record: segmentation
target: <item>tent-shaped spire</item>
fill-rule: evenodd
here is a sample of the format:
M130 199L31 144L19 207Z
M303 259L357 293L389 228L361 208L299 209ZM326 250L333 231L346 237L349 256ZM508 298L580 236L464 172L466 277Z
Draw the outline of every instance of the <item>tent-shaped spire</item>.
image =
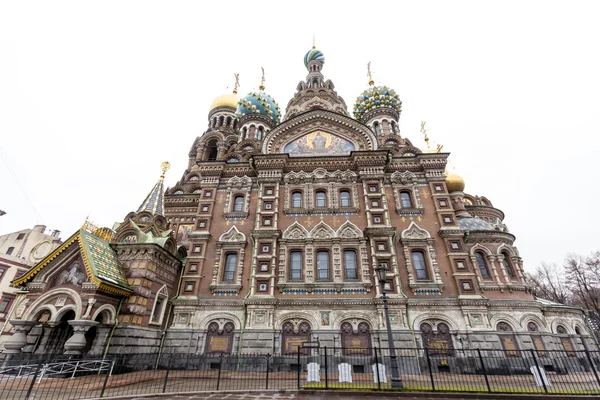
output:
M164 202L163 198L164 194L164 175L171 165L167 162L161 163L162 173L158 181L138 209L137 213L144 211L150 212L154 215L159 215L164 216Z

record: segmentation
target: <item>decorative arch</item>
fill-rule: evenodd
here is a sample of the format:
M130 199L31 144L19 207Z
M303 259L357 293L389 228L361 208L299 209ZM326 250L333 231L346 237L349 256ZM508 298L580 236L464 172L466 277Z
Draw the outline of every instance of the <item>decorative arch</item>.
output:
M407 228L401 232L401 238L411 240L422 240L431 239L430 233L426 230L421 228L413 221L412 221L408 228Z
M504 243L498 247L496 251L496 255L501 255L503 251L504 251L508 252L511 256L512 257L518 257L518 254L516 254L514 249L510 246L509 246Z
M239 318L235 314L227 312L219 312L210 314L203 319L200 323L200 328L206 330L211 322L216 322L219 324L219 328L222 329L227 322L231 322L234 324L234 328L237 330L241 329L242 324Z
M39 314L44 311L49 311L50 313L50 317L47 321L55 321L56 319L57 314L57 310L55 306L51 304L46 304L39 307L33 312L31 314L28 319L35 320L37 319L35 317Z
M363 238L363 231L354 224L347 219L346 222L341 225L338 229L335 234L336 237L344 239L358 239Z
M28 307L27 311L23 314L23 319L28 320L33 317L41 306L51 306L54 310L51 321L55 321L58 315L57 309L52 304L45 304L50 298L61 295L65 295L73 300L75 304L73 309L75 313L75 319L81 319L82 309L82 301L80 296L75 290L67 288L62 288L58 289L52 290L41 296ZM66 306L62 308L68 307Z
M77 317L77 311L76 306L71 304L72 305L66 305L62 307L57 311L55 316L54 319L49 320L49 322L60 321L60 320L63 316L65 314L70 311L74 311L76 318L73 319L80 319L78 318Z
M447 316L443 314L437 313L425 313L427 314L422 314L418 316L414 319L412 324L413 326L413 330L418 331L420 330L420 325L425 322L433 323L437 324L441 322L447 324L452 331L456 331L460 329L454 320Z
M327 224L323 221L313 227L309 234L309 238L322 240L333 239L336 235L335 231Z
M308 313L300 312L289 312L280 315L275 324L275 329L281 330L282 327L286 322L294 320L296 322L301 320L305 320L310 324L311 330L319 330L319 324L317 319Z
M351 323L354 329L357 329L360 322L366 322L371 330L377 329L378 323L375 313L359 312L353 311L343 313L333 320L332 328L335 330L340 330L343 323L347 322Z
M499 322L504 322L511 326L514 332L522 331L520 322L512 316L508 314L503 313L499 313L493 315L490 319L490 323L494 331Z
M544 320L540 318L540 317L536 315L531 313L526 313L528 314L523 315L520 320L520 325L522 329L522 330L527 331L527 326L529 322L533 322L537 324L540 329L541 332L545 330L547 330L548 327Z
M246 238L245 234L241 232L237 229L236 225L233 225L229 230L225 232L220 236L218 241L220 242L227 243L246 243Z
M559 318L557 318L552 320L551 325L550 323L551 332L556 334L558 326L561 325L566 329L568 334L575 334L575 332L574 327L569 324L565 319Z
M98 308L95 312L92 317L92 320L95 321L97 317L103 313L107 316L106 320L105 320L101 323L106 324L114 324L116 315L116 311L115 307L109 304L105 304Z
M305 239L309 237L309 232L301 225L296 221L286 229L282 235L283 239L292 240L301 240Z
M471 247L470 251L469 249L469 255L470 253L471 257L475 257L475 252L479 250L484 252L485 255L489 257L494 255L492 251L488 248L484 246L479 243L478 243Z

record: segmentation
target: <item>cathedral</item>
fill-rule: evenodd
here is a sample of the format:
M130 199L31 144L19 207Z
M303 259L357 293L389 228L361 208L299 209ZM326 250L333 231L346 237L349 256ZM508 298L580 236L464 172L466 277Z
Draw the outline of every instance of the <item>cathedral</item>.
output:
M236 85L232 93L217 97L209 108L207 129L190 146L187 167L174 187L163 188L168 163L163 163L163 174L137 210L109 229L87 222L55 250L11 284L20 290L10 320L12 336L5 341L4 353L46 353L96 356L126 351L130 354L155 353L239 353L290 354L305 342L348 349L389 347L382 294L387 294L391 327L396 348L434 347L441 353L455 349L542 350L581 350L592 343L582 310L534 297L528 285L514 237L503 222L504 213L487 198L466 192L463 178L446 170L449 154L438 148L418 148L399 131L402 102L397 92L388 86L376 86L372 79L354 102L351 113L330 79L324 77L325 55L314 47L303 56L307 73L283 111L261 83L260 90L239 98ZM383 286L374 270L385 269L388 277Z

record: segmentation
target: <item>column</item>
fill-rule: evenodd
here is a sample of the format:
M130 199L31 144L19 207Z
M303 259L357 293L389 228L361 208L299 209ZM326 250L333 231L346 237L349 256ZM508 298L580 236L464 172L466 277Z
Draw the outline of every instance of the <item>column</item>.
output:
M22 349L27 343L27 335L31 330L35 326L40 323L38 321L18 320L11 320L9 321L14 328L14 333L9 340L4 343L5 353L10 354L16 354L21 353Z
M86 340L85 335L90 328L94 327L100 323L96 321L82 320L69 320L68 323L72 326L73 330L73 334L66 342L64 346L66 351L65 350L65 354L70 354L79 355L86 346Z

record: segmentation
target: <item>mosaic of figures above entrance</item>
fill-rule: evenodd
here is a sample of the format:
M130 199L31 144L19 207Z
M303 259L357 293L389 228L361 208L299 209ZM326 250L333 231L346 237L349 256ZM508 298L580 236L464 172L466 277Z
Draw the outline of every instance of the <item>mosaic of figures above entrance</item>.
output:
M334 155L347 155L352 151L356 150L355 144L347 140L323 131L314 131L299 138L287 144L284 148L284 152L294 156Z

